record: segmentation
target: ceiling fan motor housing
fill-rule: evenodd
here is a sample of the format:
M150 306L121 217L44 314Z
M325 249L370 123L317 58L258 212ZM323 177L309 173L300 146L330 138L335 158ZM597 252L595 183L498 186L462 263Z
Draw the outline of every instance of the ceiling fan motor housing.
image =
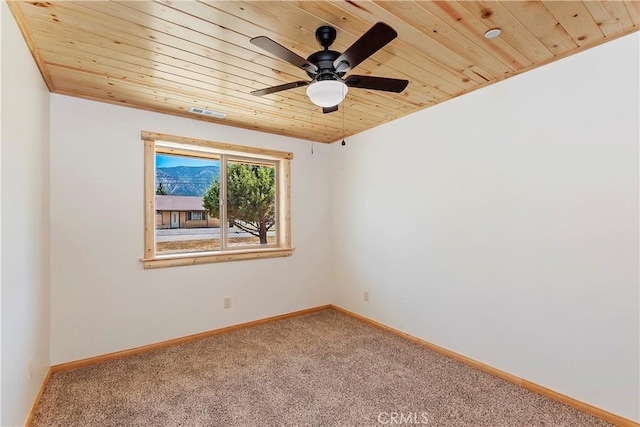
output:
M308 76L313 79L318 80L336 79L346 73L336 73L333 63L341 54L340 52L329 50L322 50L312 54L306 59L310 62L316 65L318 69L315 73L307 72Z
M334 66L334 62L342 53L328 49L336 39L337 32L335 28L327 25L318 27L315 33L316 39L320 45L325 49L314 53L306 59L311 63L316 65L318 69L315 73L307 71L307 75L315 81L330 80L339 80L346 72L337 72Z

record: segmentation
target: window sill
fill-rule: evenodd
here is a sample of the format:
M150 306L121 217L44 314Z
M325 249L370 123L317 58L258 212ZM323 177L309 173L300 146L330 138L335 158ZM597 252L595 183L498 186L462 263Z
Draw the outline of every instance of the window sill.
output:
M169 255L159 256L155 258L145 259L139 260L143 263L144 269L164 268L169 267L192 265L234 261L283 257L287 257L293 254L294 248L280 248L258 249L229 251L212 253L191 254Z

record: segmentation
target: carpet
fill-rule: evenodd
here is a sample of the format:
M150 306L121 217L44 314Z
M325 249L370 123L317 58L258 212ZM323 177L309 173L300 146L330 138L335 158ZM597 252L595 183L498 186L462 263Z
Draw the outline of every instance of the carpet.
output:
M556 426L611 426L608 423L456 361L333 310L332 309L214 336L200 340L52 375L34 415L32 426L318 426L379 426L416 425L445 427Z

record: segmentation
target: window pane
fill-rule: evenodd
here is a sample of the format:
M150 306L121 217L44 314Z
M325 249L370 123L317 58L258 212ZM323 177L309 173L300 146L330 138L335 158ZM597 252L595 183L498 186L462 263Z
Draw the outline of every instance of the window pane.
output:
M276 244L276 239L275 229L276 205L275 166L272 164L256 163L235 160L227 162L227 225L228 247L268 244Z
M162 254L195 252L220 250L219 206L215 205L208 212L204 200L206 194L214 192L219 179L220 157L204 158L156 153L156 160L155 206L156 212L156 254Z

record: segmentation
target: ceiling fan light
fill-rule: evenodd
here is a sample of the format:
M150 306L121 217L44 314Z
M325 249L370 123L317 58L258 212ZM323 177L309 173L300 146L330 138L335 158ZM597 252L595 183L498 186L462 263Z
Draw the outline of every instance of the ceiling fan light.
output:
M348 91L348 87L341 81L337 80L320 80L309 85L306 92L310 100L316 105L322 107L332 107L341 103L344 99Z

